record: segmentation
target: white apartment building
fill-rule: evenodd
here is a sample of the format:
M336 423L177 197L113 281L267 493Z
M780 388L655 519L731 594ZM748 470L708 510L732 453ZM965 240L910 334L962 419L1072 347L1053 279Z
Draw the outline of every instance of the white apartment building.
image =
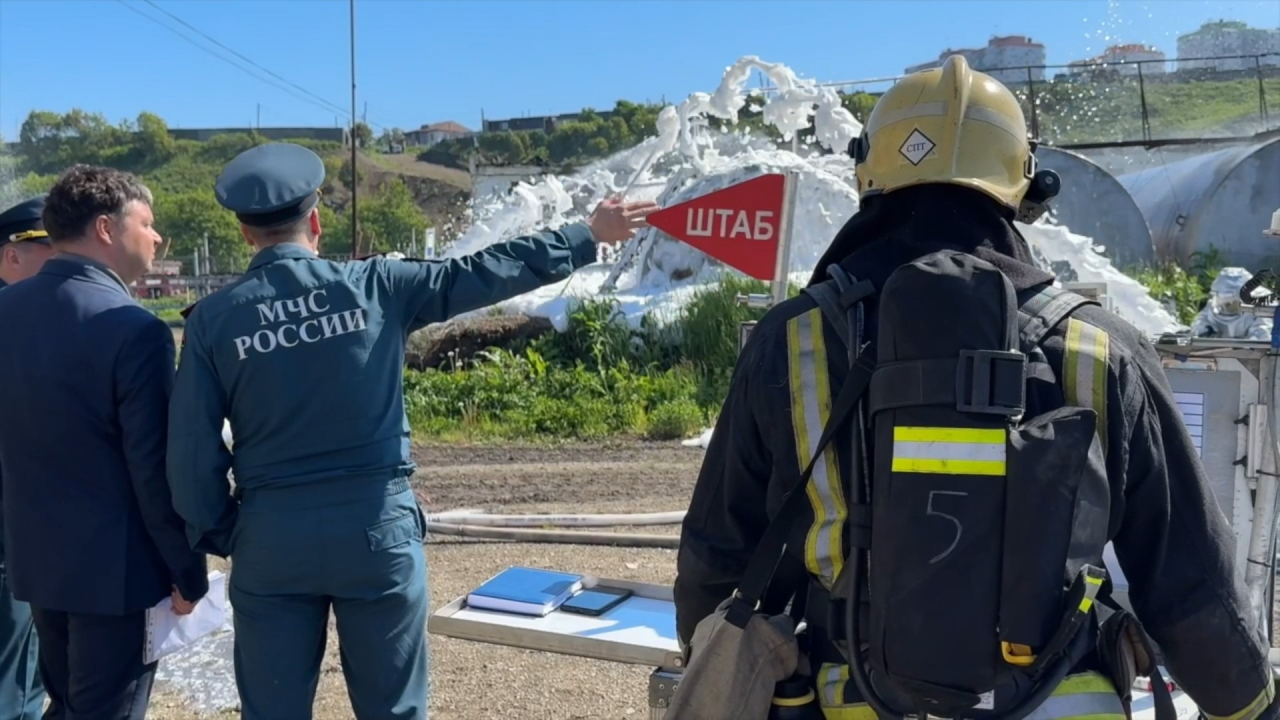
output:
M1068 74L1073 76L1100 71L1117 73L1123 76L1136 76L1141 62L1141 72L1146 76L1167 73L1166 54L1154 47L1138 44L1123 44L1109 47L1100 55L1084 60L1073 61L1069 65Z
M1006 85L1026 84L1028 80L1043 81L1045 76L1043 67L1033 67L1028 75L1027 66L1044 66L1046 55L1044 45L1024 36L991 37L985 47L974 49L948 49L939 54L937 59L906 68L904 72L908 74L941 66L947 57L958 54L964 56L972 68L988 74Z
M1244 22L1220 20L1203 24L1198 30L1179 37L1177 41L1178 58L1199 58L1242 55L1247 56L1274 53L1268 57L1261 58L1261 65L1280 66L1280 28L1250 28ZM1187 70L1211 68L1220 71L1230 71L1254 69L1256 61L1252 56L1232 59L1210 60L1178 60L1178 70Z

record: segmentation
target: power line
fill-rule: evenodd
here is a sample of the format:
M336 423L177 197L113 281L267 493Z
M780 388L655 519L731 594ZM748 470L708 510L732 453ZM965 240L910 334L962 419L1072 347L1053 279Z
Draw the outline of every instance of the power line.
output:
M338 106L293 83L228 47L169 12L157 6L150 0L143 1L197 33L209 41L240 58L251 67L246 67L232 59L218 53L203 45L181 30L165 23L122 0L116 0L124 7L176 35L193 46L262 82L284 92L294 98L329 112L334 112L349 119L353 125L356 120L351 111L345 110ZM386 130L380 123L366 121L366 124ZM271 77L265 77L250 68L255 68ZM306 94L301 95L291 89L289 85ZM280 83L271 78L278 78Z
M263 77L227 58L194 41L191 37L147 14L122 0L116 0L124 7L163 28L173 33L195 47L257 79L285 92L298 99L331 112L335 111L335 108L317 104L314 100L297 94L288 88L280 85L272 80ZM346 115L345 111L338 109L336 111Z
M340 106L321 97L290 81L222 43L189 23L160 6L153 0L141 0L148 5L196 33L215 45L231 53L255 68L283 82L326 105L330 109L335 109L342 113Z

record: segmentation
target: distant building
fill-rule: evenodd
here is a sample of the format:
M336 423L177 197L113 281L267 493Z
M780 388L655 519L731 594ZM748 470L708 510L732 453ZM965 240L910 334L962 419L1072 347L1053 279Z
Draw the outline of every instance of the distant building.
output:
M939 54L937 59L906 68L905 75L941 66L950 55L963 55L973 69L986 73L1006 85L1026 84L1028 80L1043 81L1045 77L1043 66L1046 61L1045 46L1025 36L1003 36L991 38L985 47L974 49L948 49ZM1029 75L1027 67L1032 67Z
M1272 52L1271 56L1259 58L1262 65L1280 66L1280 29L1249 28L1245 22L1220 20L1205 23L1196 31L1180 36L1177 40L1177 50L1179 58L1204 58L1221 56L1254 56ZM1254 70L1258 62L1254 57L1242 57L1213 60L1178 60L1177 67L1178 71L1187 70L1210 69L1220 71Z
M406 144L429 147L445 140L459 139L471 136L473 132L461 124L451 121L447 121L423 126L417 130L405 131L404 136Z
M177 139L206 141L218 135L255 133L269 140L306 139L337 142L347 145L348 131L345 127L243 127L241 128L207 128L203 129L169 128L169 135Z
M499 120L483 120L483 132L526 131L540 130L548 134L554 132L557 127L565 123L577 121L581 118L582 113L567 113L553 116L532 116ZM612 117L612 111L594 111L596 115L607 121Z
M1165 54L1154 47L1140 44L1124 44L1109 47L1100 55L1084 60L1073 61L1069 65L1068 73L1073 76L1101 72L1110 72L1125 76L1137 76L1139 66L1144 76L1167 73Z
M134 297L155 299L157 298L178 296L186 293L186 288L178 279L182 266L181 261L167 260L154 262L152 270L137 280L132 287Z

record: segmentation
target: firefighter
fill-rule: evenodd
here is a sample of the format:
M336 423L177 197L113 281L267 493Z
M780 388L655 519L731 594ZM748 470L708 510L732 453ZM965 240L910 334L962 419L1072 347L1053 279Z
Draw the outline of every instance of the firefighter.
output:
M1227 339L1270 340L1272 328L1272 318L1260 317L1251 309L1244 306L1240 291L1253 276L1247 269L1238 267L1228 267L1222 269L1211 285L1210 297L1191 325L1192 337L1209 337Z
M1127 577L1134 613L1163 653L1164 664L1207 717L1246 720L1273 715L1274 683L1263 636L1233 566L1234 538L1214 498L1152 344L1133 326L1095 305L1080 307L1050 329L1039 344L1056 378L1049 391L1026 394L1027 417L1069 404L1096 412L1102 496L1110 502L1105 532ZM1055 277L1036 268L1028 245L1013 223L1043 212L1034 157L1019 104L1007 88L953 56L942 67L908 75L880 98L853 146L861 208L837 235L816 268L810 286L825 281L833 264L875 287L860 316L867 338L877 337L877 295L896 268L943 249L968 253L1000 269L1020 297L1051 286ZM784 498L809 464L837 394L850 371L841 329L826 320L813 296L803 293L774 307L759 322L741 352L683 523L674 591L679 639L687 650L696 626L741 587L748 562ZM847 635L832 610L832 594L858 540L850 509L860 487L850 478L870 476L866 457L852 454L853 432L845 430L822 452L806 485L802 517L789 532L785 558L806 586L807 664L823 712L829 720L875 720L838 645ZM1124 693L1095 650L1074 664L1032 718L1125 718ZM1097 638L1097 616L1089 616L1089 633ZM966 588L955 588L956 602L964 602ZM922 504L919 523L930 522Z

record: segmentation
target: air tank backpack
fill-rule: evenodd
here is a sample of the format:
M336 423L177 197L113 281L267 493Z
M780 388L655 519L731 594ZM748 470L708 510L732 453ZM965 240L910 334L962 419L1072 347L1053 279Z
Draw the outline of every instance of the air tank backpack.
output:
M920 716L1019 719L1036 710L1094 645L1097 633L1089 612L1106 577L1102 555L1107 540L1109 489L1093 410L1067 405L1030 417L1026 415L1027 384L1037 379L1054 383L1054 374L1037 344L1057 323L1089 300L1050 287L1020 303L1010 280L992 264L963 252L939 251L896 269L880 291L876 363L862 428L852 434L865 467L853 474L850 560L833 594L849 594L860 612L847 613L848 641L842 644L861 695L882 717Z

